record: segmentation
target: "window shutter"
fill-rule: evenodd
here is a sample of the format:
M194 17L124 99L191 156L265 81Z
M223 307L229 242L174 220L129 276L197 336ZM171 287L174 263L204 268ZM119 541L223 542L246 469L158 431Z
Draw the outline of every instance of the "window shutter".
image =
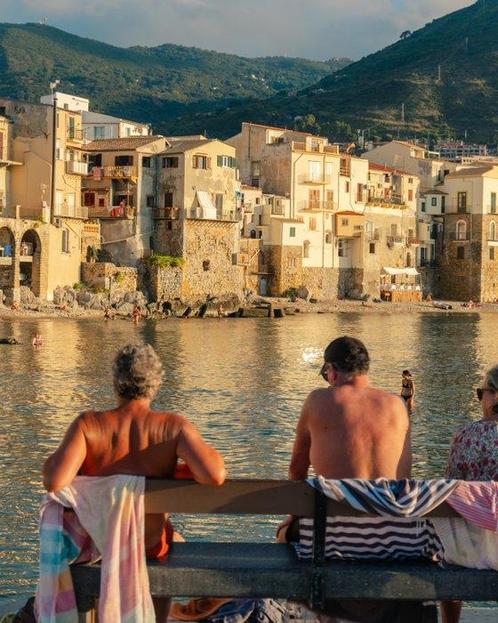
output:
M223 156L218 155L217 158L217 165L218 167L222 167L223 165Z

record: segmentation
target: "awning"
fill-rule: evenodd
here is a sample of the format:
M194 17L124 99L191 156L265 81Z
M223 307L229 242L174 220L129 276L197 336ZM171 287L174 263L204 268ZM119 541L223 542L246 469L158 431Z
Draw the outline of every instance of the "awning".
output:
M204 191L197 191L196 195L199 206L202 210L202 218L212 220L216 220L217 216L217 211L215 205L214 205L208 192Z
M382 270L383 273L391 275L407 275L416 276L420 273L413 267L398 268L390 267L383 267Z

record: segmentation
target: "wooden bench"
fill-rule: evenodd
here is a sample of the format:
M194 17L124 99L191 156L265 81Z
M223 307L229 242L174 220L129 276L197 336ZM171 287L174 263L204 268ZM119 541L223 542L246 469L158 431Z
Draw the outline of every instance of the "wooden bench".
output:
M175 543L166 559L148 563L151 594L158 597L191 597L276 598L304 601L319 609L327 599L436 600L458 599L476 601L496 600L498 593L498 572L476 570L453 566L443 568L431 563L362 562L324 561L326 517L335 515L352 516L366 516L347 505L332 501L305 483L273 480L229 480L221 487L211 487L184 480L146 480L145 513L276 515L292 514L305 517L315 517L313 560L299 560L291 546L277 543ZM96 599L99 593L100 565L77 565L71 568L81 621L92 621ZM445 502L426 517L458 516Z

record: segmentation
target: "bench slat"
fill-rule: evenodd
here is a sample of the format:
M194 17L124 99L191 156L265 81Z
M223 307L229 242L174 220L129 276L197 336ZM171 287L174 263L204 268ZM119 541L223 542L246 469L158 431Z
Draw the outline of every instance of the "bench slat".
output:
M189 513L222 514L281 515L292 514L303 517L314 517L315 490L304 482L293 482L286 480L229 480L221 487L202 485L190 480L177 480L147 479L144 504L146 513ZM327 512L328 516L339 515L368 517L365 513L357 511L347 504L327 499ZM459 516L445 502L426 516L449 517Z
M194 597L211 596L242 598L257 597L291 598L305 601L310 595L312 567L308 561L298 560L291 546L280 544L190 543L174 543L170 555L163 561L149 562L148 567L152 596ZM329 561L324 566L325 598L332 599L434 600L459 599L477 601L496 600L498 591L498 573L491 571L481 571L457 567L441 568L429 563L361 562ZM72 569L79 611L91 609L91 598L99 594L100 565L76 565Z

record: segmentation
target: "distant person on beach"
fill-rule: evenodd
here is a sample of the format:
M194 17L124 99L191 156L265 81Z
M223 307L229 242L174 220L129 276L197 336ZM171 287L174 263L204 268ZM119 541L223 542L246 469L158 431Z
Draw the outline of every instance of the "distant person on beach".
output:
M476 393L481 406L482 420L470 422L457 431L453 440L446 469L445 476L452 479L474 481L498 481L498 364L485 373L481 387L477 388ZM461 602L455 601L442 603L442 615L443 623L458 623L462 606Z
M43 341L41 336L39 333L35 333L32 339L32 346L35 347L39 347L43 345Z
M402 378L401 397L405 402L408 410L410 413L413 409L415 390L415 385L411 374L409 370L403 370L402 374Z
M113 320L114 318L114 311L111 307L107 306L104 310L104 320Z
M117 408L100 411L88 411L78 416L69 427L64 438L58 448L45 462L43 468L43 482L47 491L57 491L70 484L77 475L96 476L107 476L117 474L144 475L151 478L173 478L178 459L183 460L190 470L192 477L201 484L221 485L225 478L224 462L220 454L206 443L193 425L185 417L170 411L151 411L151 403L162 383L163 371L161 362L151 345L126 345L116 355L113 367L113 382L118 404ZM147 514L145 521L145 545L148 558L161 558L175 536L167 514ZM166 621L169 608L169 599L155 602L157 621Z
M132 312L132 319L135 324L138 324L142 317L142 313L140 309L136 304Z

